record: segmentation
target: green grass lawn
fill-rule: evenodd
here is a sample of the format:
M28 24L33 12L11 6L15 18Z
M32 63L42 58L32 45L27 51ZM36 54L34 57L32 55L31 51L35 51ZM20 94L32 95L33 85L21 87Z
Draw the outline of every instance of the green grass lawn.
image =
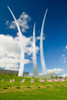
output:
M5 93L1 93L0 96L0 100L5 100L3 99L8 100L15 100L13 99L18 100L46 100L44 99L49 100L67 100L67 87L56 87L58 88L54 87L56 88L47 88L32 90L30 90L22 92L16 92L12 93L14 92Z
M51 82L52 83L46 81L46 80L45 78L45 82L41 83L38 78L34 78L34 81L36 82L32 83L31 82L31 78L24 77L26 78L24 79L26 79L24 83L21 83L22 78L23 79L22 77L12 76L13 77L7 76L1 76L0 79L0 100L5 100L3 99L8 100L15 100L13 99L18 100L23 100L21 99L28 100L46 100L44 99L49 100L67 100L67 81L63 82L53 82L55 81ZM10 78L14 78L15 80L15 82L11 83L9 82L10 80ZM4 78L4 82L2 82L2 78Z

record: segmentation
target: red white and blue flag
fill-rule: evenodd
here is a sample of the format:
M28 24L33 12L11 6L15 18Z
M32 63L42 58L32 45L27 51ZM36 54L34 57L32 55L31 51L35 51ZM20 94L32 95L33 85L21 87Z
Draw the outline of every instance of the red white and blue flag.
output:
M42 79L39 79L40 82L44 82L46 80Z
M34 83L34 79L31 79L31 83Z
M21 83L24 83L25 81L25 79L23 79L22 78Z
M52 79L47 79L48 82L52 82Z

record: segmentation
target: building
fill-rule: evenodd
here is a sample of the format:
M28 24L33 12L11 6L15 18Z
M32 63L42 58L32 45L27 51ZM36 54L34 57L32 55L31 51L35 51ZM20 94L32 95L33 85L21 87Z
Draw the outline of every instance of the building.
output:
M7 74L5 75L10 74L17 74L18 76L19 71L17 70L8 70L0 69L0 73L3 74ZM23 72L23 76L29 76L29 72Z

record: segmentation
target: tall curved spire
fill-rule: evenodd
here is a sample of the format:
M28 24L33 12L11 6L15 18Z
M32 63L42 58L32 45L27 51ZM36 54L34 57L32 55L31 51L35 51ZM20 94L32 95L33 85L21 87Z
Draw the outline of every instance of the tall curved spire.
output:
M36 57L36 53L35 40L35 24L34 22L33 34L33 70L34 76L37 75L37 68Z
M40 55L42 68L42 72L43 74L47 74L47 72L45 62L43 49L43 35L44 25L47 13L48 9L46 9L46 10L43 21L41 30L40 43Z
M18 76L23 76L24 66L24 46L23 42L22 35L20 28L16 19L14 15L9 6L6 7L9 9L9 10L14 20L18 30L20 39L21 49L21 56L20 60L21 58L20 63L20 67Z

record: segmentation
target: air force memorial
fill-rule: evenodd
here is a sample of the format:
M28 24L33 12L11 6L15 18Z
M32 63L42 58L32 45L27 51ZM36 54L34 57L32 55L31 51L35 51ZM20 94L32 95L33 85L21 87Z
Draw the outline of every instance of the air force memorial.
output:
M37 71L37 66L36 53L36 42L35 35L36 31L35 33L36 23L34 23L33 32L33 43L32 41L33 47L33 76L36 77L41 77L42 76L43 77L48 76L47 73L47 71L44 57L43 46L43 34L45 21L48 9L47 8L43 19L41 30L40 39L40 57L42 69L42 73L40 76ZM20 66L18 76L23 76L24 70L24 52L25 48L24 41L22 37L22 33L19 26L18 22L17 22L16 18L13 13L9 6L6 7L9 9L9 10L14 20L17 27L17 29L19 34L19 38L20 42L19 40L21 50L20 61Z

